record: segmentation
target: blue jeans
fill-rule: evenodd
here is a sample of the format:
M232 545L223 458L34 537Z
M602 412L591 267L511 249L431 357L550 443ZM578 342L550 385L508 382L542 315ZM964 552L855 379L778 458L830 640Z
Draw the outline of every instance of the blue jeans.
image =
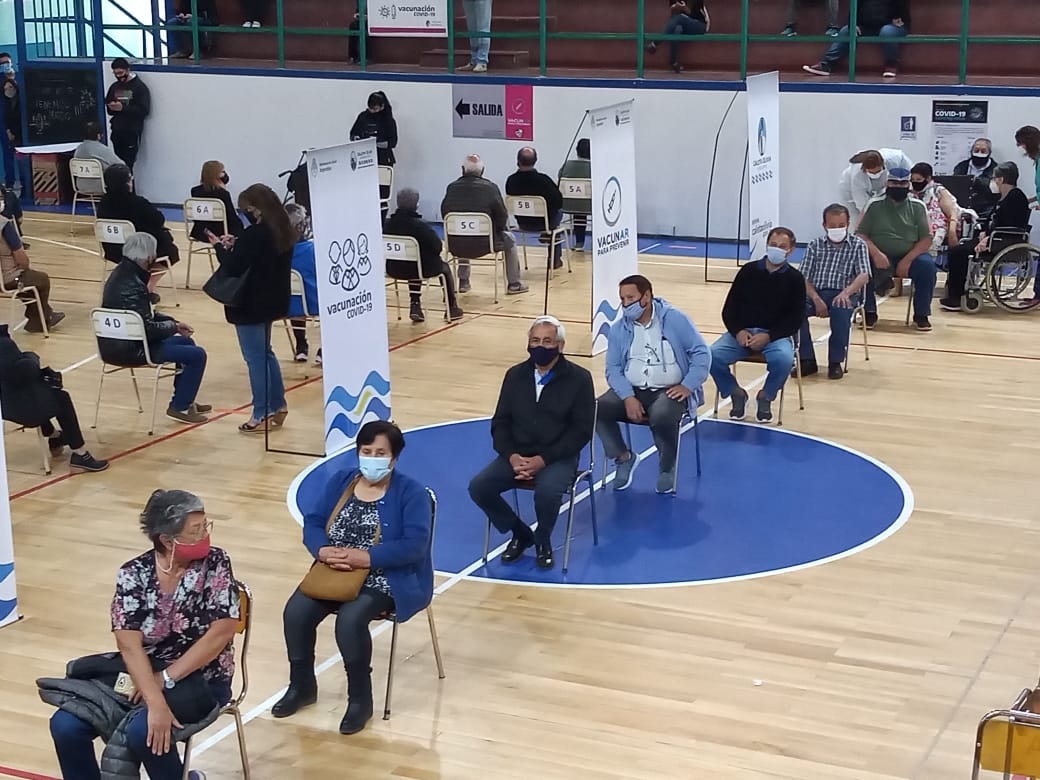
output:
M693 18L685 14L672 15L666 24L663 33L667 35L704 35L707 31L706 25L701 20ZM678 63L681 42L677 41L669 41L671 62Z
M527 527L519 518L511 505L503 499L501 494L514 488L516 484L513 468L505 457L500 456L474 477L469 484L469 494L474 503L485 512L492 525L502 533L510 532L522 536L529 533ZM551 545L551 535L560 512L562 497L571 488L577 472L577 458L569 458L549 463L535 475L534 501L537 524L534 535L537 544Z
M59 710L50 718L50 729L61 771L64 780L100 780L100 772L94 749L94 741L99 736L90 724L63 710ZM165 754L156 757L147 745L148 726L147 719L148 710L142 707L132 716L127 733L129 748L134 757L142 764L151 780L180 780L183 772L183 764L175 745ZM215 699L223 705L231 699L231 692L229 683L210 684Z
M828 344L828 364L843 363L848 348L853 310L857 304L854 298L851 307L840 307L833 305L833 299L842 291L837 289L818 289L817 292L828 307L831 332ZM799 355L801 360L815 360L815 351L810 332L809 318L815 315L815 306L810 298L806 301L806 316L801 329Z
M490 33L492 18L492 0L463 0L468 33ZM471 52L471 64L488 64L491 37L469 37Z
M885 66L897 66L899 62L899 47L898 40L907 36L909 31L905 25L901 27L886 23L879 31L864 29L862 35L866 37L872 37L876 35L892 40L881 44ZM822 58L822 62L832 66L845 58L849 51L849 37L850 29L848 25L842 27L836 40L830 46Z
M16 180L16 173L19 173L15 163L14 143L7 137L6 130L0 133L0 143L2 143L2 148L4 179L5 186L9 188L13 187ZM23 188L26 185L23 179ZM19 175L17 178L23 178Z
M722 397L729 397L737 387L737 382L730 368L734 363L751 355L753 351L738 344L734 335L726 332L711 346L712 359L710 373ZM767 376L762 393L770 402L774 399L786 381L793 366L794 356L793 342L789 337L770 341L761 352L767 361Z
M174 378L174 391L170 404L171 408L177 411L185 412L196 399L203 377L207 361L207 355L204 349L196 345L191 338L179 334L167 338L157 344L152 359L161 362L172 362L177 364L181 370Z
M253 421L259 421L286 407L285 392L280 366L271 346L271 323L235 325L241 352L247 366L252 395Z
M909 276L914 283L913 314L914 318L931 316L931 304L936 284L937 270L934 258L927 252L920 255L912 261L909 271ZM877 306L875 284L873 276L866 286L865 301L865 310L869 313L877 314ZM888 256L892 270L903 257Z

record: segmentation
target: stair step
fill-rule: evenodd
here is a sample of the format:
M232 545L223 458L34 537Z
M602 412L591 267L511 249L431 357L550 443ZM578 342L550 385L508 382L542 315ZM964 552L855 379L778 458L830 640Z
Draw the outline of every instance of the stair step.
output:
M496 49L493 44L489 54L489 67L493 69L498 68L529 68L531 56L527 50L508 50ZM448 56L448 50L444 48L423 51L420 56L420 67L445 67ZM470 49L455 49L454 58L456 67L470 62Z

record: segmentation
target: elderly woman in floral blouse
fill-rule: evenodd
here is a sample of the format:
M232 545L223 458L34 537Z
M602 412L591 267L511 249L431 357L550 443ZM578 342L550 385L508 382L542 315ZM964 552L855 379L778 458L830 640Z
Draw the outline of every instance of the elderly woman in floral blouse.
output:
M239 595L227 552L210 544L211 523L198 496L182 490L158 490L153 493L140 517L141 530L148 536L154 548L121 566L111 610L112 631L135 690L130 700L143 705L128 728L129 746L152 780L180 780L184 767L170 733L179 725L163 694L199 669L218 704L230 701L234 661L232 644L240 612ZM61 709L51 718L51 730L64 780L96 780L101 777L92 742L99 736L86 722ZM203 773L191 771L193 780L204 779Z

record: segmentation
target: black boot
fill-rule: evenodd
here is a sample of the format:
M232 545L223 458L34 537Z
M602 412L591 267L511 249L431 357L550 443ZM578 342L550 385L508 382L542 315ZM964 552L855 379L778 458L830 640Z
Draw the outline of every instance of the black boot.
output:
M304 707L314 704L317 698L317 684L312 661L306 662L290 662L290 682L286 693L272 708L272 715L276 718L283 718L291 716Z
M371 668L365 667L355 671L347 670L348 688L348 706L339 727L339 733L346 735L354 734L362 730L373 715L373 706L371 672Z

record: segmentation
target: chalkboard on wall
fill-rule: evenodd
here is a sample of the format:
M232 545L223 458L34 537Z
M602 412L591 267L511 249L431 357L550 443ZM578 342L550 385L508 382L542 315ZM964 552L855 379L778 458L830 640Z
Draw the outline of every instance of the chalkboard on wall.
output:
M24 69L28 138L27 145L38 145L82 141L86 122L98 120L98 87L96 70L92 68L33 68L29 66Z

